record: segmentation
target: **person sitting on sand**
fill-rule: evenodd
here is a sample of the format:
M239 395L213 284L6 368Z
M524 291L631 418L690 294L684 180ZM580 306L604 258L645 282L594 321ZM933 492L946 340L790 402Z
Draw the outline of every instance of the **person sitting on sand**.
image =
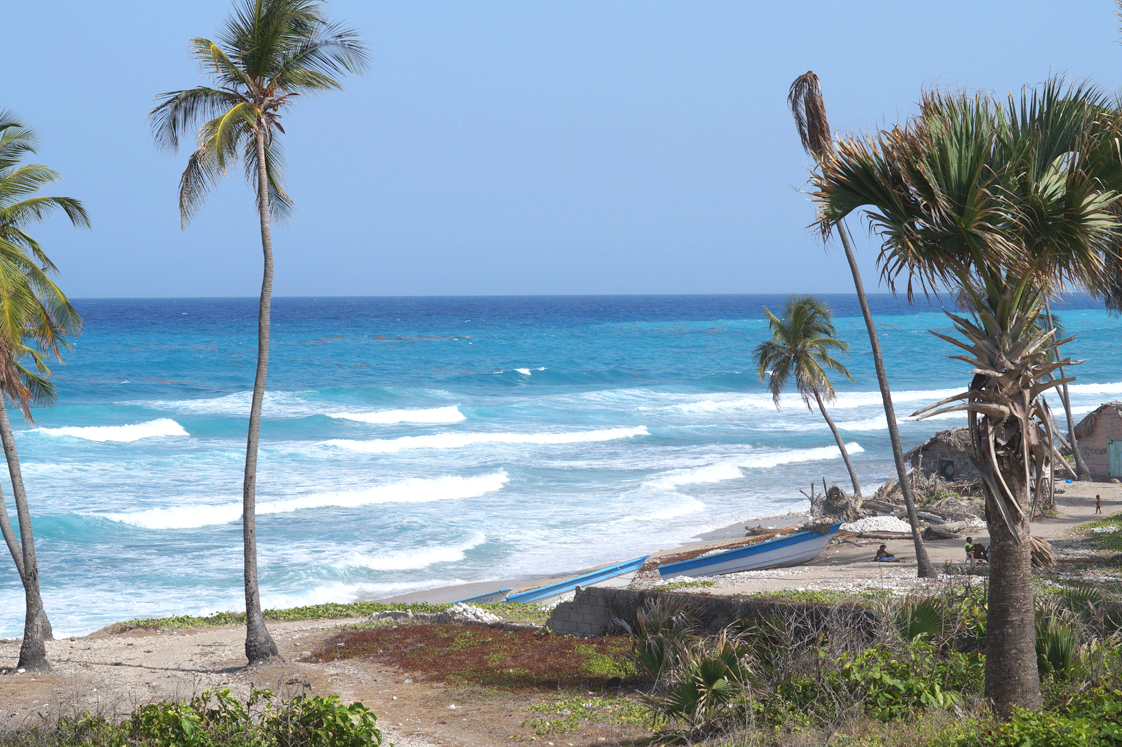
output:
M877 551L875 559L876 562L898 562L897 558L886 550L886 545L882 544Z

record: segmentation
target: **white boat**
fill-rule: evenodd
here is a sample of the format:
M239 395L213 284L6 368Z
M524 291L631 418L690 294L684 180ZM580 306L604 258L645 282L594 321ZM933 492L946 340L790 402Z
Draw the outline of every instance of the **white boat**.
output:
M659 566L659 573L664 578L683 576L691 577L717 575L753 570L794 566L807 562L818 556L841 526L840 522L831 525L805 531L714 554Z

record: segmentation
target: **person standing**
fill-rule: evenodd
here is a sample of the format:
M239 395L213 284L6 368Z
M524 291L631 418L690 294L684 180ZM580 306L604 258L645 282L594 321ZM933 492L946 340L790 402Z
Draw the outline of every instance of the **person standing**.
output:
M1095 514L1101 514L1102 512L1101 495L1097 494L1096 497Z

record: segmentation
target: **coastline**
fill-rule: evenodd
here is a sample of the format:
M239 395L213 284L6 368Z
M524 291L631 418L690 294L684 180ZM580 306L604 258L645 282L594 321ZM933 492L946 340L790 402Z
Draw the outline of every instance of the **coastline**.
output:
M429 602L434 603L452 603L498 590L510 588L516 593L557 582L627 560L622 558L603 564L546 575L509 577L499 579L436 587L391 596L356 600L395 603ZM653 550L649 554L649 558L656 561L671 555L707 551L724 547L745 538L747 526L763 528L780 529L800 524L809 516L807 512L791 512L781 515L748 518L725 526L699 533L690 539L675 546Z

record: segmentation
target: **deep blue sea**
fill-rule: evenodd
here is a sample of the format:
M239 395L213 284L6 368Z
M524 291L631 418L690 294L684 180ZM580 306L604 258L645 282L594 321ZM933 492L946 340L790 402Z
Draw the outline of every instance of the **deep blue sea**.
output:
M823 477L850 489L843 463L824 420L790 394L778 411L755 374L750 351L767 333L762 308L781 309L782 296L656 296L652 297L276 298L259 471L258 526L261 590L266 608L378 597L434 586L568 571L674 546L710 528L807 508L797 489ZM35 411L35 426L17 424L17 439L34 520L44 598L57 635L84 634L119 619L242 609L240 501L247 419L256 353L256 299L158 299L78 301L86 328L56 373L58 405ZM962 417L916 423L906 415L965 386L968 367L945 357L956 351L925 330L951 330L939 307L880 296L872 299L906 448ZM867 493L894 473L864 325L853 296L824 296L852 350L845 360L856 381L834 380L840 394L832 407ZM1090 299L1076 299L1058 310L1069 333L1078 335L1067 352L1088 362L1074 369L1073 405L1079 415L1122 394L1122 320L1108 316ZM7 556L0 565L0 637L21 634L24 604L18 578Z

